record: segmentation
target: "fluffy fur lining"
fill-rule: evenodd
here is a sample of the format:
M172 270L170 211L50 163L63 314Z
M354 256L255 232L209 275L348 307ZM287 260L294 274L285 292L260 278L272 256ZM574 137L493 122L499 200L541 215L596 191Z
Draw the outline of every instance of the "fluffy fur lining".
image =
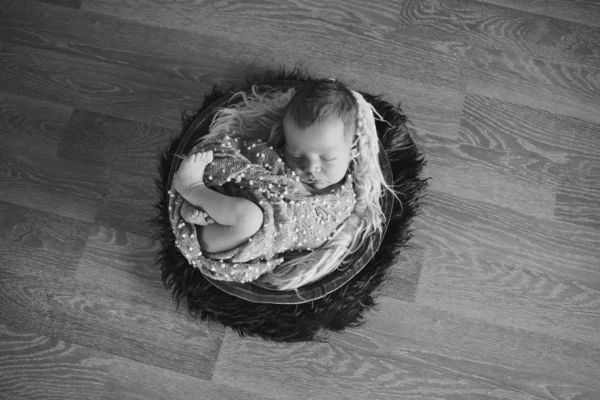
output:
M241 336L256 336L279 342L325 340L329 331L338 331L363 325L365 313L376 305L375 299L398 255L411 237L410 223L417 213L427 181L421 177L425 161L423 154L418 150L406 127L407 119L398 106L394 106L377 96L361 93L364 97L392 127L385 122L376 122L379 137L384 147L394 175L394 187L398 193L399 201L395 200L388 228L381 244L371 261L344 286L322 298L301 304L283 304L253 303L228 294L214 286L195 268L191 266L177 248L168 216L166 192L173 158L186 130L199 114L213 103L232 91L225 91L215 86L212 92L206 96L202 105L194 115L183 115L183 130L180 136L172 139L171 143L159 156L160 178L155 182L159 197L156 206L158 212L152 222L156 229L155 239L162 245L155 261L161 267L163 281L178 305L185 298L189 312L203 320L216 320L232 328ZM313 79L295 68L291 73L279 72L269 72L263 77L250 79L249 84L278 80L308 81Z

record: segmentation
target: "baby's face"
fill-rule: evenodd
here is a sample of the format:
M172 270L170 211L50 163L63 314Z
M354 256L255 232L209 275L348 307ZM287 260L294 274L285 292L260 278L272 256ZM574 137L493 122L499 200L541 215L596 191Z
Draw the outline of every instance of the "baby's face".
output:
M305 129L300 129L288 121L284 120L285 152L285 160L288 166L294 170L308 190L314 193L340 182L345 176L351 159L350 155L352 143L350 134L345 135L343 122L338 119L333 119L324 123L315 124Z

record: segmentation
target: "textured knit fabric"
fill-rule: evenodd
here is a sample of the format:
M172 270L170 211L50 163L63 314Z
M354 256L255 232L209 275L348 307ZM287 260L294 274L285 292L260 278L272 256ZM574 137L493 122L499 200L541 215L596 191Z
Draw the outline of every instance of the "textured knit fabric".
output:
M174 191L170 191L169 214L176 238L176 244L191 264L212 278L219 280L242 282L251 281L272 270L284 261L282 253L289 251L310 251L326 243L354 209L355 197L350 173L342 185L326 193L315 195L306 190L296 175L284 163L281 149L275 149L258 140L250 140L228 133L211 138L194 147L193 152L212 150L214 160L205 169L203 179L207 187L224 194L249 199L258 205L263 212L263 224L259 231L247 242L231 250L218 253L207 253L202 251L197 238L198 232L203 227L187 223L179 216L184 199Z

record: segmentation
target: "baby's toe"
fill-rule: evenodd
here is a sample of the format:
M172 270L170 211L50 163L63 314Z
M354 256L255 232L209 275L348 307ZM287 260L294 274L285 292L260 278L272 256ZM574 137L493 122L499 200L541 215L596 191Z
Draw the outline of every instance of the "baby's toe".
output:
M209 150L205 152L202 152L202 161L208 164L209 162L210 164L213 160L213 151L211 150Z
M199 211L200 210L196 209L193 205L186 201L182 206L180 214L181 214L181 216L186 222L190 223L194 223L194 220L198 217Z

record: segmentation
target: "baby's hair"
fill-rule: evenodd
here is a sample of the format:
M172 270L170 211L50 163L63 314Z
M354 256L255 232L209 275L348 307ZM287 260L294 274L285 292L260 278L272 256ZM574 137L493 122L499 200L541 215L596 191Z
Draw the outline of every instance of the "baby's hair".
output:
M297 90L287 105L284 111L284 120L300 129L305 129L317 124L327 122L333 119L339 119L343 122L345 135L355 132L355 126L358 116L358 104L351 90L343 84L334 80L326 80L324 81L315 81L306 83Z
M347 254L356 252L368 241L371 251L375 251L373 238L383 234L385 219L380 204L380 198L388 191L396 196L394 190L386 182L379 163L379 144L373 118L363 114L373 112L372 106L359 95L338 81L324 80L304 84L300 89L283 91L269 87L252 86L252 93L238 92L232 98L228 107L218 110L210 127L210 133L201 140L205 140L224 133L233 131L247 138L262 139L274 146L280 146L284 143L283 120L288 117L300 130L315 123L324 122L331 118L342 118L347 134L353 134L353 148L358 151L350 166L357 201L354 211L327 243L307 254L291 258L269 273L263 275L254 282L280 290L296 290L302 286L317 281L337 268L348 267L342 264ZM240 96L242 101L234 102Z

